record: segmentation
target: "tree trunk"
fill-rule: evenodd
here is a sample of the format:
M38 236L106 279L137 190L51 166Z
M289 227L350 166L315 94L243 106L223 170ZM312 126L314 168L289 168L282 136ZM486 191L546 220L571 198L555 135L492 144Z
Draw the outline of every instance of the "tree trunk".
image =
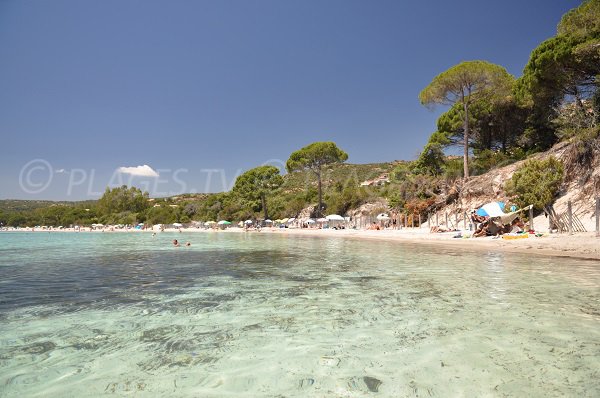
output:
M317 174L318 182L318 200L317 217L320 218L322 217L322 188L321 173L319 169L316 173Z
M261 198L262 206L264 214L264 220L267 220L268 218L268 212L267 208L266 197L264 193L262 195L261 193Z
M464 153L463 157L464 173L464 178L465 180L469 178L468 159L469 137L469 121L468 106L467 102L463 98L464 120L463 126L464 128Z

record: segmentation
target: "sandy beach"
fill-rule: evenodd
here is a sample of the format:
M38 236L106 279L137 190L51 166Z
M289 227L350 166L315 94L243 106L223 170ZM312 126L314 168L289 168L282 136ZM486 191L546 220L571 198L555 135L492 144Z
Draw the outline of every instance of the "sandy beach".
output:
M545 234L539 237L529 234L529 238L509 240L491 237L469 238L454 238L459 232L431 233L425 229L416 229L370 231L366 230L341 230L263 229L260 233L268 233L304 236L311 236L344 237L354 239L366 239L395 241L404 243L429 245L433 247L442 245L446 247L454 247L466 250L500 251L522 253L530 253L540 255L582 258L600 260L600 238L595 237L595 233L580 233L572 235L562 234Z
M459 233L465 236L470 236L470 231L460 231L440 233L431 233L425 228L407 228L400 230L360 230L348 229L338 230L330 229L264 228L259 231L252 229L233 228L215 229L181 228L181 235L200 233L226 233L271 234L283 236L299 236L328 238L333 237L352 239L393 241L401 243L429 245L433 248L442 246L459 248L463 250L478 251L495 251L521 253L528 253L539 255L580 258L596 260L600 260L600 238L596 237L594 232L567 234L551 234L545 233L540 236L530 234L528 238L514 239L503 239L502 237L456 238ZM82 233L162 233L149 229L145 230L133 229L116 229L106 228L102 230L92 230L88 227L77 230L70 228L48 230L36 228L23 228L1 232ZM165 232L178 233L180 229L168 228Z

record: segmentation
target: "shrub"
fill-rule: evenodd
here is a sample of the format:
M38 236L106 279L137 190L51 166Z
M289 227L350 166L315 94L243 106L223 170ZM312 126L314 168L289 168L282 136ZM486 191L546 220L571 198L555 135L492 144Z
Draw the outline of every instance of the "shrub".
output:
M515 196L515 201L521 208L531 204L537 209L541 210L545 207L551 204L558 193L563 179L564 169L562 163L552 156L544 160L529 160L513 174L511 180L507 181L505 188L508 193Z
M448 181L453 181L463 177L464 173L463 158L456 158L447 161L444 168L444 178Z

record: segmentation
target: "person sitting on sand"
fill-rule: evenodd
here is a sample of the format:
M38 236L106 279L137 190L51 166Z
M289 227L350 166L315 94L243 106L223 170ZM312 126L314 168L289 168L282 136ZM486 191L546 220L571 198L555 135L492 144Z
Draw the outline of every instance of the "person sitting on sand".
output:
M375 222L373 222L372 225L371 225L366 229L371 230L380 230L380 229L379 225Z
M514 219L510 226L510 230L509 233L520 233L524 231L525 225L523 221L518 217Z
M478 237L487 236L487 228L490 222L491 222L489 219L484 222L478 225L474 233L473 232L473 237Z
M473 210L471 214L471 220L477 229L479 225L485 222L488 218L489 217L479 215Z
M473 237L490 236L496 236L503 233L502 227L490 218L485 221L485 222L481 224L475 232L474 231Z
M173 246L177 247L181 246L180 245L177 239L174 239L172 243L173 243Z

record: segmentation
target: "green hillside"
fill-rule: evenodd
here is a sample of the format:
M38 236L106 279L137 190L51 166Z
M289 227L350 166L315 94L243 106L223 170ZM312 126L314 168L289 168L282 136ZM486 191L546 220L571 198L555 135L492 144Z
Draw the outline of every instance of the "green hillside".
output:
M23 200L5 199L0 201L0 211L9 212L26 212L41 208L46 208L52 206L93 206L96 202L95 200L81 201L60 201L38 200Z

